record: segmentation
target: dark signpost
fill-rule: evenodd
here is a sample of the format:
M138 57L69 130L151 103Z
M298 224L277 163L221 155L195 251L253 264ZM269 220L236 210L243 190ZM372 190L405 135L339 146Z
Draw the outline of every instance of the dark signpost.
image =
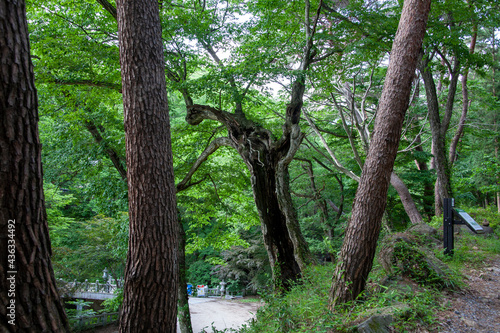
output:
M463 209L454 208L454 199L450 198L445 198L443 201L443 218L444 250L444 254L453 255L454 243L454 225L465 225L469 227L474 233L483 233L484 231L482 227L467 213Z

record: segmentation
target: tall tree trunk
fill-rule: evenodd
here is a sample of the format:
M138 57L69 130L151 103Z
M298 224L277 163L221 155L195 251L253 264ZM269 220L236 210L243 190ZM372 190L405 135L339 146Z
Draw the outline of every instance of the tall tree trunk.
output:
M120 322L120 332L175 332L176 326L178 283L178 228L168 106L165 76L165 71L158 3L152 1L118 0L117 8L120 55L122 74L128 186L130 223L129 246L125 276L124 297L122 314Z
M445 151L445 137L446 131L444 130L445 126L441 121L439 111L439 104L435 84L427 60L421 60L420 69L424 82L426 93L430 127L431 127L432 141L432 146L431 150L433 155L433 163L437 174L437 178L435 188L435 214L438 215L442 214L441 202L442 198L449 198L452 194L449 175L449 169L448 160Z
M227 128L229 145L237 150L250 171L254 197L259 212L264 240L273 270L274 279L286 289L291 285L289 281L296 281L307 264L312 262L312 257L301 233L295 210L290 196L288 167L297 151L304 137L298 124L302 110L306 73L316 54L313 41L322 5L318 6L315 17L311 20L311 1L305 0L304 22L305 42L298 71L293 82L289 104L287 106L281 139L275 140L272 133L246 118L242 102L250 86L239 92L234 76L224 70L223 64L211 45L205 40L199 41L221 69L230 86L235 112L231 113L208 106L200 105L187 105L186 121L191 125L197 125L206 119L219 121Z
M43 191L43 180L41 160L41 147L38 130L38 107L37 94L34 84L33 66L31 62L25 6L24 0L15 1L0 0L0 48L1 52L0 107L0 271L0 332L70 332L69 326L57 288L51 263L51 251Z
M370 271L372 267L383 214L385 209L388 188L399 143L404 117L409 101L412 80L415 74L418 58L426 28L427 19L430 8L431 0L405 0L403 9L392 49L390 60L377 115L374 131L358 188L352 213L346 232L338 263L333 278L333 282L330 294L330 302L331 310L337 304L344 303L354 299L363 291Z

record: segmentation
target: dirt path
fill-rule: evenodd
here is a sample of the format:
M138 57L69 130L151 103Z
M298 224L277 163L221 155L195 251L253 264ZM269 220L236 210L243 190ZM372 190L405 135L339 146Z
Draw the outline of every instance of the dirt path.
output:
M484 263L480 269L465 267L462 272L466 277L466 283L468 287L457 293L448 295L447 300L450 305L448 310L438 314L440 325L439 332L448 333L482 332L495 333L500 333L500 256L496 256Z
M189 301L191 317L191 321L193 326L193 332L196 333L203 332L204 328L206 332L212 332L212 325L219 330L241 327L244 323L254 317L261 304L258 302L244 303L237 299L233 300L229 300L209 298L190 298Z

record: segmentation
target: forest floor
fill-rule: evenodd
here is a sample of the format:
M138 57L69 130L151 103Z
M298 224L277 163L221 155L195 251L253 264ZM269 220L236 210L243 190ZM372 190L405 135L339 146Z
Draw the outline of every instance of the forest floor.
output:
M447 333L483 332L494 333L500 333L500 255L496 255L487 259L479 266L474 264L473 266L465 264L461 273L464 275L466 286L459 291L451 292L445 295L444 302L448 304L446 311L439 312L437 315L438 326L436 331Z
M442 304L445 309L436 314L436 325L431 329L418 329L412 332L465 333L469 332L484 333L500 333L500 255L495 255L485 260L479 266L476 262L473 266L465 263L461 272L464 277L464 287L457 291L450 291L443 294ZM257 302L245 303L240 300L234 300L230 301L210 298L206 299L191 298L190 302L193 326L193 332L198 333L203 331L212 332L212 325L220 330L240 326L253 317L261 303ZM106 333L114 333L118 331L117 324L85 332Z
M463 262L460 268L460 274L463 278L463 284L459 290L446 291L441 294L440 309L434 315L434 322L431 326L419 327L406 331L415 333L426 332L458 333L474 332L479 333L500 333L500 254L490 254L486 256L473 252L482 250L471 249L469 253L470 258L475 256L482 259ZM239 327L253 317L262 303L258 302L238 299L229 301L220 299L206 298L190 298L190 308L192 316L193 332L212 332L212 325L219 330ZM119 328L115 325L85 332L108 333L115 333Z
M197 333L202 332L213 332L212 327L216 328L217 330L236 329L255 316L256 311L263 303L256 301L249 302L244 299L240 299L228 300L216 298L197 298L193 297L189 299L191 317L193 328L193 332ZM118 324L103 327L85 331L85 333L113 333L118 332ZM178 328L177 332L181 332Z

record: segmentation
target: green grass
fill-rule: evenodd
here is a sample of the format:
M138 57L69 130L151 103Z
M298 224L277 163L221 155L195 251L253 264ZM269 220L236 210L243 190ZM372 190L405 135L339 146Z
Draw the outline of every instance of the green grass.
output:
M450 267L449 275L451 284L438 287L432 287L432 281L427 281L424 275L418 277L417 281L413 281L399 271L392 277L393 283L383 283L387 274L375 260L366 288L357 301L338 308L328 311L328 297L335 265L330 265L310 267L304 275L302 283L296 285L286 294L263 294L264 305L258 311L256 321L240 330L241 333L292 332L353 332L358 325L374 313L392 308L394 320L392 325L397 332L433 331L437 329L436 313L448 306L442 302L445 290L464 288L465 284L461 273L465 268L473 266L481 267L489 257L500 254L500 241L493 236L474 235L463 232L455 237L455 252L453 257L444 256L442 247L430 248L436 255ZM493 228L500 229L499 217L484 209L471 210L479 224L486 217ZM431 245L434 243L421 241L420 245Z
M334 268L334 265L311 267L305 275L302 284L296 285L287 295L268 295L264 296L266 304L260 308L257 314L257 321L239 331L243 333L285 332L353 332L353 327L360 323L376 312L393 308L395 320L394 325L402 332L411 327L428 327L434 324L434 317L435 309L439 307L438 294L432 289L417 291L412 287L393 289L380 287L375 281L371 280L366 292L361 296L359 301L337 308L332 312L328 310L328 295Z

